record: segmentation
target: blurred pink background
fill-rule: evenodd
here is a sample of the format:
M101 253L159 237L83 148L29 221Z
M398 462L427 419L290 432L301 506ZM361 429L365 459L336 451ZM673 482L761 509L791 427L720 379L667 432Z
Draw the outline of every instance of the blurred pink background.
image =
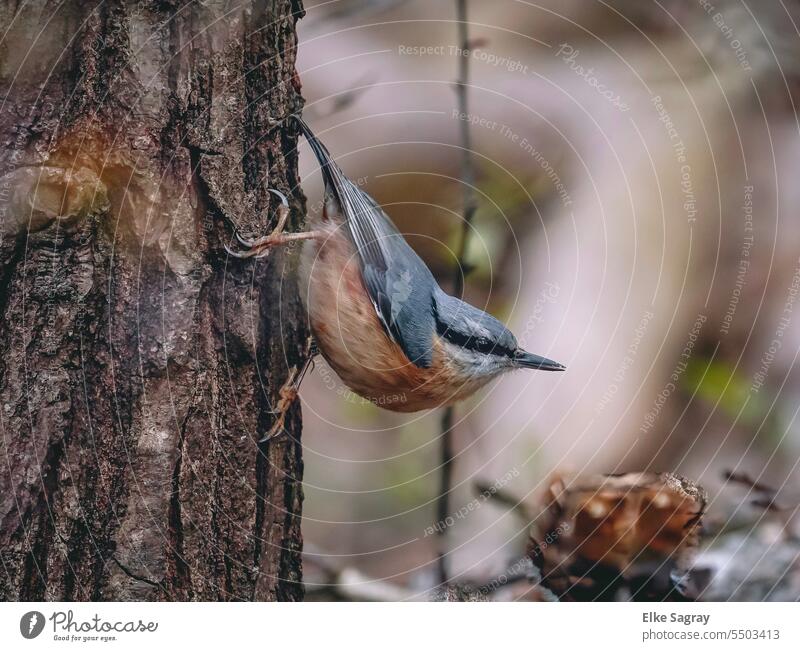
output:
M800 272L799 128L795 113L799 64L796 3L718 1L712 13L699 2L545 0L538 2L470 2L470 112L479 205L467 261L476 268L466 279L466 297L508 323L527 349L567 364L563 374L520 372L503 379L456 408L456 457L448 561L457 580L488 579L525 548L526 527L502 506L476 499L476 482L501 485L510 495L533 504L553 471L576 473L669 470L701 482L709 490L710 514L728 514L739 496L722 482L725 469L743 470L789 493L798 494L800 434L796 418L800 379L794 367L800 343L800 307L794 303ZM448 289L461 227L460 145L454 88L459 55L453 2L309 2L300 25L299 70L307 103L305 116L350 176L379 201ZM320 358L302 386L305 457L304 535L308 547L307 580L321 580L314 558L414 592L433 586L440 413L392 414L351 395ZM320 199L320 176L304 143L301 172L310 207Z

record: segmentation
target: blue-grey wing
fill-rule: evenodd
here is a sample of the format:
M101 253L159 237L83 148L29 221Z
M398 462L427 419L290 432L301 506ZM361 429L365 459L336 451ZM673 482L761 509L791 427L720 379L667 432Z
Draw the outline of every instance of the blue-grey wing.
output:
M351 182L331 156L327 149L303 120L298 118L298 122L320 164L328 198L334 199L347 224L347 230L357 250L366 290L388 335L399 344L410 361L417 366L426 368L431 365L433 340L435 328L433 290L438 287L429 269L408 244L384 212L371 197Z
M383 211L372 198L348 181L346 208L348 230L358 253L366 289L389 336L400 345L409 360L417 366L427 368L432 364L433 336L436 328L433 309L433 290L438 287L429 269L408 244Z

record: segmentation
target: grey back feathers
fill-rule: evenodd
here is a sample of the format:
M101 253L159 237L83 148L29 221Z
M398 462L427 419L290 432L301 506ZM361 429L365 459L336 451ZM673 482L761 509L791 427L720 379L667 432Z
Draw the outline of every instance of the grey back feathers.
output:
M437 286L434 293L437 330L438 334L452 343L483 353L506 357L512 357L519 346L515 337L500 321L480 309L447 294Z
M408 359L418 367L427 368L432 365L434 333L454 344L483 353L510 357L517 347L515 338L500 322L484 312L445 293L438 285L429 269L373 199L350 181L332 158L326 147L318 140L305 122L297 119L321 167L327 199L334 199L347 224L347 231L357 250L366 290L387 333L402 348Z

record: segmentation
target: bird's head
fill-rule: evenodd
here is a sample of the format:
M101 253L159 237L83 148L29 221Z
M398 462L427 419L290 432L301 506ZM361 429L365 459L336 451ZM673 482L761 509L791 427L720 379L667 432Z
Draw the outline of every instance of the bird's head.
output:
M464 374L474 377L491 377L516 369L529 369L553 371L563 371L566 367L552 360L526 351L520 348L514 334L498 320L489 314L439 290L435 294L435 303L437 334L442 340L448 353Z

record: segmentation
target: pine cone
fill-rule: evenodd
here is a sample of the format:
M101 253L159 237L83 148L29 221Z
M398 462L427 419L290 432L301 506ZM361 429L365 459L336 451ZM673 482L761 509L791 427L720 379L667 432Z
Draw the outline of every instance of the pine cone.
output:
M541 572L541 584L562 599L580 601L631 598L635 600L684 600L692 598L691 591L682 581L693 551L698 546L702 517L707 502L704 490L690 481L669 473L630 473L622 475L595 476L567 485L560 477L552 481L546 494L544 514L535 522L528 554Z

